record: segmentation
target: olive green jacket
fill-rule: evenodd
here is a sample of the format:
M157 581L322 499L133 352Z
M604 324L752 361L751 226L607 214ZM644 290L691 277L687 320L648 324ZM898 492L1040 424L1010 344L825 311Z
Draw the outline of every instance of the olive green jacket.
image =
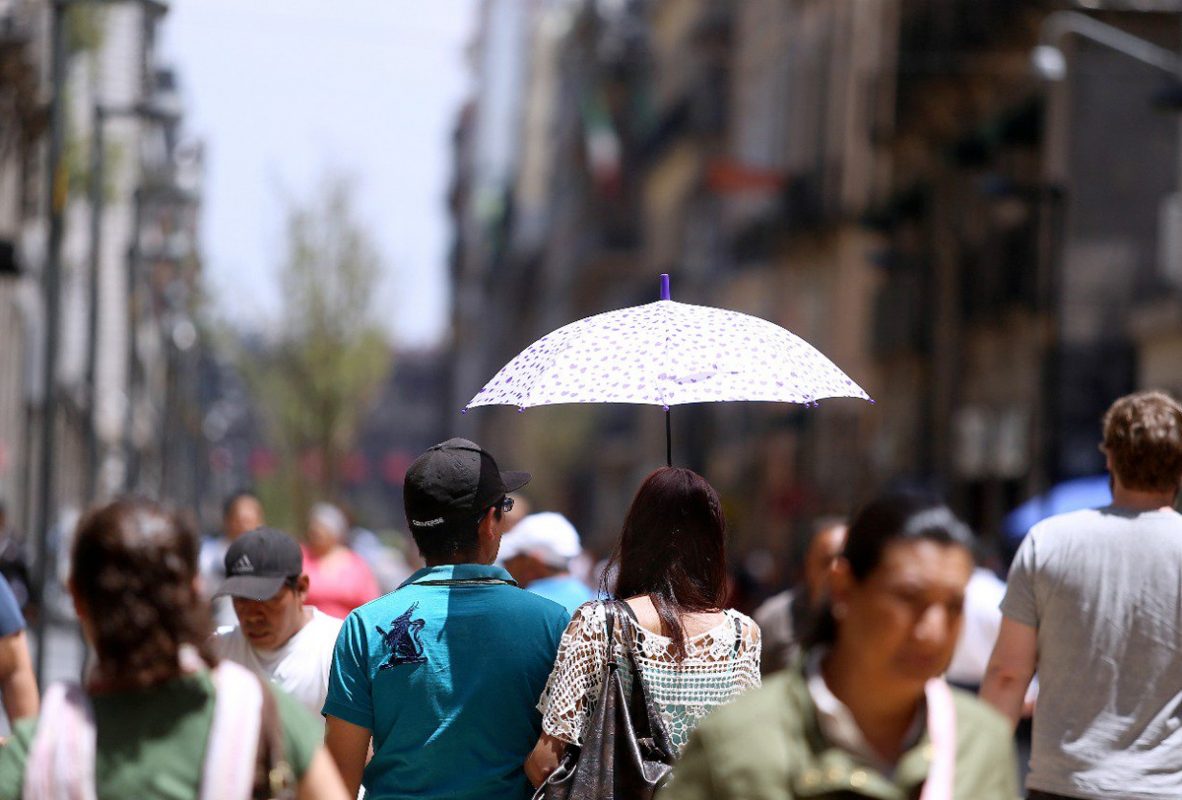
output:
M932 755L926 732L915 746L903 754L893 775L884 775L822 738L815 707L799 664L766 679L763 686L712 712L694 732L673 774L671 782L658 796L658 800L788 800L799 798L876 798L880 800L912 800L919 797ZM1013 800L1019 796L1013 740L1008 725L1000 715L968 694L954 689L957 741L954 781L955 800Z

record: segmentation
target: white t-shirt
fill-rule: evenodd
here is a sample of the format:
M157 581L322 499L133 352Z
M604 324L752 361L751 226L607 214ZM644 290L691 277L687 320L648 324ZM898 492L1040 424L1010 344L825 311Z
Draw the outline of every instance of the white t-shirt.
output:
M1054 516L1033 526L1013 560L1002 610L1005 617L1037 630L1037 667L1041 687L1035 710L1028 788L1070 797L1133 800L1175 800L1182 797L1182 727L1178 720L1182 697L1182 516L1172 510L1136 512L1112 506Z
M962 629L955 652L946 674L948 680L966 686L979 686L983 679L988 662L997 639L1002 617L1000 607L1007 586L991 570L976 567L966 588Z
M304 606L305 610L312 612L312 618L280 648L270 651L256 649L246 640L239 627L221 628L214 635L214 646L221 657L237 662L285 690L311 711L323 726L321 713L326 697L329 674L335 642L343 621L329 616L310 606Z

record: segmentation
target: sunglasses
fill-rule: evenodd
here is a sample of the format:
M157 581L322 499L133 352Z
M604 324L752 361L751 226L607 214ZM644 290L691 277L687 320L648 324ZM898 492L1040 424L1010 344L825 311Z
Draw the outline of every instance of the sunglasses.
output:
M507 513L513 509L514 505L514 498L509 496L504 496L499 500L483 509L476 519L482 519L487 512L491 509L499 509L502 514Z

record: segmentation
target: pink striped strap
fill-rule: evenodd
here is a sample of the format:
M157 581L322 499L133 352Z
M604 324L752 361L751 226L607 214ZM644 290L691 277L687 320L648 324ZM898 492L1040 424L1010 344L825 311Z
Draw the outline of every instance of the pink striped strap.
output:
M957 742L955 707L951 690L944 680L939 678L928 681L925 686L927 709L927 725L932 751L932 758L927 777L919 800L952 800L954 783Z
M211 672L216 694L214 713L203 766L200 800L228 800L234 798L250 798L254 785L264 688L258 677L240 665L224 660Z
M96 800L95 777L96 737L93 709L89 698L80 685L69 683L55 683L47 690L25 768L22 800ZM213 720L207 744L201 779L200 800L246 800L251 797L255 778L264 686L254 674L233 662L224 662L212 671L215 694Z
M37 727L26 764L22 795L23 800L95 800L95 749L96 737L93 710L88 696L77 683L54 683L48 689L44 698Z

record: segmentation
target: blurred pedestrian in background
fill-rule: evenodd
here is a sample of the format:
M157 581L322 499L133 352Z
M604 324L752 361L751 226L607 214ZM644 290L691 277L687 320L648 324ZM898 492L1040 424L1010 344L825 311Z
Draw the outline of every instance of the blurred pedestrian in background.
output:
M279 530L263 527L243 535L230 546L225 557L226 579L215 595L231 597L239 625L218 630L213 641L218 654L248 668L257 675L278 685L303 704L323 726L321 713L326 695L333 648L342 622L305 603L310 580L303 570L301 548L294 538Z
M381 593L373 574L364 560L347 546L348 522L344 513L333 504L315 503L309 511L306 543L303 549L304 569L309 578L307 602L330 616L342 619L354 609L378 597Z
M19 608L23 612L27 611L32 595L29 567L24 538L9 522L6 505L0 500L0 575L6 580Z
M870 504L853 519L843 553L832 571L830 603L805 641L806 650L793 666L769 678L764 687L713 713L696 731L661 800L735 799L754 800L790 800L796 798L917 798L948 798L963 800L1013 800L1018 794L1011 736L1003 718L968 694L948 687L938 676L945 670L957 640L965 588L972 570L971 533L946 507L909 496L890 496Z
M1005 584L994 571L985 565L989 559L982 554L984 545L978 542L975 551L978 557L966 589L961 631L956 648L946 674L947 681L969 691L977 692L983 680L990 655L996 642L1002 619L1000 605L1005 593Z
M501 472L492 456L471 441L455 438L432 447L412 464L404 479L404 505L409 526L426 564L398 589L348 615L337 643L324 712L327 717L326 741L352 793L363 783L369 797L453 800L524 800L531 795L522 765L540 730L540 716L534 705L543 688L569 615L558 605L514 586L508 572L493 565L500 545L504 513L513 503L507 495L529 481L528 473ZM374 756L366 763L371 736Z
M713 708L760 684L760 632L753 620L726 607L725 521L718 495L706 480L686 468L662 468L649 475L639 489L626 516L612 563L619 567L612 594L625 601L631 612L613 631L611 643L606 638L606 603L597 601L578 608L564 634L556 662L538 706L543 714L543 732L526 765L527 773L536 787L558 766L564 750L570 745L580 746L602 684L607 659L612 659L631 675L626 647L633 650L640 675L649 698L655 703L675 749L680 750L699 721Z
M10 722L38 714L39 695L35 676L31 664L26 633L26 625L17 600L4 577L0 575L0 699Z
M1026 782L1032 798L1182 798L1182 736L1177 719L1182 700L1182 517L1174 509L1182 482L1182 405L1162 392L1141 392L1117 399L1104 416L1102 446L1112 483L1112 505L1055 516L1035 525L1020 546L1009 573L1000 631L980 694L1017 724L1027 686L1037 669L1040 693L1034 710L1031 770Z
M832 517L819 520L815 525L806 553L802 584L779 593L766 600L754 613L754 618L762 631L762 674L766 676L787 666L799 652L800 637L805 633L814 614L823 604L827 596L830 570L840 555L848 531L844 520Z
M0 751L0 797L45 800L60 798L225 799L278 796L286 783L304 798L345 799L340 778L318 739L318 728L296 702L231 662L218 665L209 645L208 610L198 591L198 539L174 516L146 500L124 499L89 514L81 524L73 547L70 589L82 629L97 658L84 686L56 684L48 690L39 720L17 723L10 743Z
M594 599L595 595L582 581L570 573L571 562L583 553L579 535L574 527L563 515L553 512L542 512L526 516L503 536L498 559L521 587L564 606L570 614L584 603Z
M231 602L226 597L211 599L212 594L225 580L224 561L225 554L230 545L242 535L265 524L263 508L257 496L250 489L239 489L228 496L223 503L222 516L222 529L219 535L206 538L201 542L200 559L200 573L205 597L210 599L215 628L237 624Z
M348 547L365 561L375 579L380 593L384 594L397 588L413 571L402 551L383 542L377 533L361 524L349 508L345 507L341 509L344 513L349 527L347 542Z

